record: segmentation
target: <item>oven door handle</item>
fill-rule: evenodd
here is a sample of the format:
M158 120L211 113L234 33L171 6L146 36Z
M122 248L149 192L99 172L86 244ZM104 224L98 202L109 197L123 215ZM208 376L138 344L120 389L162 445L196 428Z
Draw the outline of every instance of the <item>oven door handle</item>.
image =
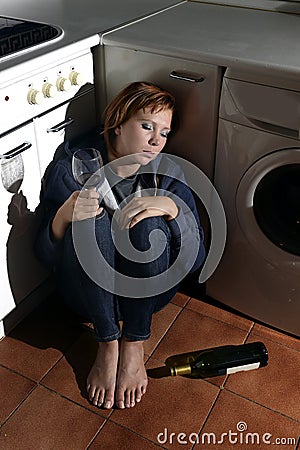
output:
M195 75L174 70L170 72L169 76L172 78L180 80L185 81L196 83L199 83L204 81L205 79L205 77L201 75Z
M55 133L60 131L64 129L68 126L72 124L74 121L74 119L70 118L69 118L64 121L52 127L47 129L47 133Z
M8 160L13 158L19 154L27 150L32 147L32 144L30 142L26 141L24 143L7 152L2 155L0 155L0 159L3 159Z

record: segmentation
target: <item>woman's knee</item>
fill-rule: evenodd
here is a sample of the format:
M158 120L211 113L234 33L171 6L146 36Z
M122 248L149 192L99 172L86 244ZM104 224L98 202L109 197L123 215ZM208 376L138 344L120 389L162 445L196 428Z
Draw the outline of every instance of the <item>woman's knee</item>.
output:
M130 239L132 243L137 249L145 251L150 248L152 242L157 242L160 246L162 242L168 244L171 236L170 231L168 227L164 218L159 216L154 217L150 217L142 220L132 227L129 232Z

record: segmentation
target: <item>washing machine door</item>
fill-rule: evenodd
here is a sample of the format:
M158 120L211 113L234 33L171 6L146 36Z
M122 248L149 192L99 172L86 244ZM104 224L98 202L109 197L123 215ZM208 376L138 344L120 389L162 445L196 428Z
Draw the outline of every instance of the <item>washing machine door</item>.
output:
M284 270L300 270L300 148L290 148L275 151L263 157L254 163L245 173L238 186L236 198L236 212L241 229L252 246L260 255L274 266Z

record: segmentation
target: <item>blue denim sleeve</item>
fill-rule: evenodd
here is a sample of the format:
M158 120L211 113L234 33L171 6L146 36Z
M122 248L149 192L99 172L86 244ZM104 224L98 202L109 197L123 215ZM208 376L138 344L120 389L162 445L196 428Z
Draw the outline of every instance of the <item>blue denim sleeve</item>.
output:
M39 226L35 241L34 248L36 255L44 265L51 269L55 269L56 266L60 259L61 253L63 250L63 240L56 240L52 233L52 222L56 213L59 208L78 187L72 176L70 169L70 164L66 161L59 161L52 169L45 182L44 188L41 193L41 200L37 210Z

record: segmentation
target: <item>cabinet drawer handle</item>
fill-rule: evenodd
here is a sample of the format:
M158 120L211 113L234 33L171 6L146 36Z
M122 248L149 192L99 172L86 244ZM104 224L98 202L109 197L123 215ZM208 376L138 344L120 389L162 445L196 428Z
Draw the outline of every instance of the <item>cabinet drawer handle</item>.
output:
M0 155L0 159L11 159L18 155L19 154L27 150L32 147L32 144L29 142L25 141L24 143L18 146L2 155Z
M205 80L205 77L201 75L195 76L191 74L186 74L183 72L179 72L174 70L168 75L172 78L173 78L185 81L197 83L202 82Z
M47 129L47 133L54 133L58 132L62 130L74 122L74 119L70 118L69 118L64 121L52 127Z

